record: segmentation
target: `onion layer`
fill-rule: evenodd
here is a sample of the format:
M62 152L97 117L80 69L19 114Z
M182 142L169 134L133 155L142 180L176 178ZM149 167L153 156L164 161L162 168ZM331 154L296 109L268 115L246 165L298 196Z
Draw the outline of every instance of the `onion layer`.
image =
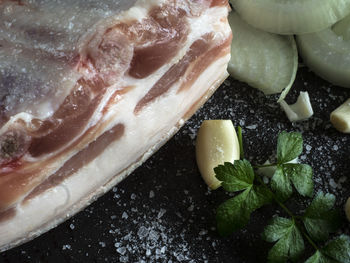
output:
M233 39L231 49L231 59L228 66L228 70L231 76L241 81L246 82L253 87L263 91L266 95L279 93L283 91L281 99L285 97L294 82L298 66L298 55L296 45L293 37L289 36L282 36L270 33L254 28L246 23L239 17L237 13L232 12L229 16L229 20L233 33Z
M297 36L298 47L305 64L312 70L323 78L331 82L336 85L350 88L350 17L348 17L333 27L317 33L303 35Z
M327 28L343 18L350 13L350 0L231 0L232 5L245 21L257 28L267 31L280 34L300 34L316 32Z

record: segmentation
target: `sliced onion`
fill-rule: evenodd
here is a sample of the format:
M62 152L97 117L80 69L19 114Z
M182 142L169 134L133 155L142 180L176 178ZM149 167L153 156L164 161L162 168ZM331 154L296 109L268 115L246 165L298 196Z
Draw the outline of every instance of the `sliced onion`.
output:
M305 64L312 70L323 78L337 85L350 88L350 40L349 36L350 20L348 16L347 18L337 24L332 28L327 29L317 33L303 35L297 36L298 47Z
M343 18L350 13L350 0L230 0L235 10L240 14L242 18L255 27L267 31L280 34L300 34L316 32L327 28Z
M350 41L350 15L348 16L334 25L333 28L332 28L335 33L340 36L343 37L344 40L349 41Z
M240 18L237 13L232 12L229 16L229 20L233 33L233 39L231 49L231 59L228 66L228 70L231 76L241 81L246 82L253 87L259 89L267 95L279 93L283 91L281 99L285 97L294 82L298 66L298 54L294 38L290 36L282 36L262 31L249 25Z

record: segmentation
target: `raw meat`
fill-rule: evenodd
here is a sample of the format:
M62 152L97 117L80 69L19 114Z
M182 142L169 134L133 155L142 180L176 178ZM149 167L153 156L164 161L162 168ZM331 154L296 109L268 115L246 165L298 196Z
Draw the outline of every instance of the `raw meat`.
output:
M0 251L19 244L43 233L79 211L129 174L172 136L227 76L226 69L230 56L231 32L226 19L229 8L226 0L75 0L0 0Z

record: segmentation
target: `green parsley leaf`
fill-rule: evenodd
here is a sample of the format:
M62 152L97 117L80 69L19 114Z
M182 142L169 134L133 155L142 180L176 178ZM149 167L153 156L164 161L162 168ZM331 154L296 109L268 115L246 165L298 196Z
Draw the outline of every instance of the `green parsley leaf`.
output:
M303 196L313 197L312 196L314 187L313 178L312 180L313 175L313 171L311 167L311 166L304 164L284 164L283 167L283 171L284 173L292 182L297 191Z
M337 263L337 262L327 257L318 250L315 254L308 259L305 263Z
M282 238L289 232L289 227L293 226L293 221L290 219L288 219L280 217L274 217L269 224L265 229L263 233L263 239L267 241L268 242L275 242Z
M220 235L224 236L229 234L242 228L247 224L250 218L250 211L244 206L245 202L246 194L245 192L241 194L224 202L218 207L216 216L217 226L218 231Z
M277 196L281 201L285 201L287 199L291 196L293 191L291 182L298 192L303 196L312 196L314 186L312 178L313 174L312 169L309 165L301 164L281 164L283 165L278 165L274 175L273 176L271 181L271 185L272 189L276 192Z
M334 210L330 210L334 207L335 201L335 196L331 194L324 194L323 192L319 192L308 208L306 210L303 220L304 225L311 238L317 241L322 241L326 240L329 236L329 234L334 232L340 227L341 223L339 212Z
M283 132L279 134L278 139L277 152L277 156L278 164L281 164L289 162L296 158L302 153L303 149L303 142L302 135L299 133L293 132L291 133Z
M305 249L304 242L302 236L295 223L292 219L288 219L280 217L274 217L271 222L265 229L263 233L263 237L266 241L271 242L276 242L269 252L268 257L268 262L286 262L290 257L293 261L297 260L304 250Z
M219 206L216 217L217 222L217 226L219 234L224 236L229 234L242 228L249 222L250 216L252 212L264 205L272 202L272 195L269 190L262 186L256 186L254 185L245 190L244 192L228 200Z
M234 192L244 190L253 185L254 179L254 171L249 161L245 160L239 160L234 162L234 164L227 162L223 163L225 164L214 168L214 172L216 173L216 178L222 182L221 184L224 189L229 192Z
M345 235L341 235L327 244L322 251L325 254L331 258L341 263L349 263L350 261L350 237Z
M291 183L290 184L290 179L285 174L283 170L283 166L278 165L276 170L271 180L271 187L281 201L285 201L287 199L291 196L293 191Z
M250 194L247 197L247 201L246 199L247 204L246 205L253 211L265 205L269 204L273 202L273 195L271 191L265 187L260 185L261 186L255 186L250 190Z

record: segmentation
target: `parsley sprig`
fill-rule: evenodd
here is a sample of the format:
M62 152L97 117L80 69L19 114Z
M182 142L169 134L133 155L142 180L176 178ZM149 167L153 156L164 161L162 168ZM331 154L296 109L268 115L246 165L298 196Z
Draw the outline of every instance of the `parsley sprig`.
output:
M317 251L305 263L333 263L337 262L346 263L350 262L350 237L342 235L326 242L330 235L336 231L341 225L340 213L334 209L335 196L328 193L318 192L302 214L294 214L285 204L295 191L302 196L311 198L314 194L313 170L308 164L289 163L299 157L303 150L302 134L294 132L290 133L285 132L279 133L277 148L277 162L273 164L254 166L243 157L242 131L239 127L238 131L242 161L238 160L233 163L227 162L214 168L216 178L222 182L221 186L228 192L238 193L220 205L217 210L217 228L220 234L224 236L243 228L249 221L252 213L263 206L276 202L285 212L288 217L275 216L264 230L262 234L263 239L274 244L268 254L268 262L286 262L291 259L294 263L299 260L305 249L305 240ZM255 173L255 169L268 166L275 166L276 170L269 183L265 183L261 177Z

